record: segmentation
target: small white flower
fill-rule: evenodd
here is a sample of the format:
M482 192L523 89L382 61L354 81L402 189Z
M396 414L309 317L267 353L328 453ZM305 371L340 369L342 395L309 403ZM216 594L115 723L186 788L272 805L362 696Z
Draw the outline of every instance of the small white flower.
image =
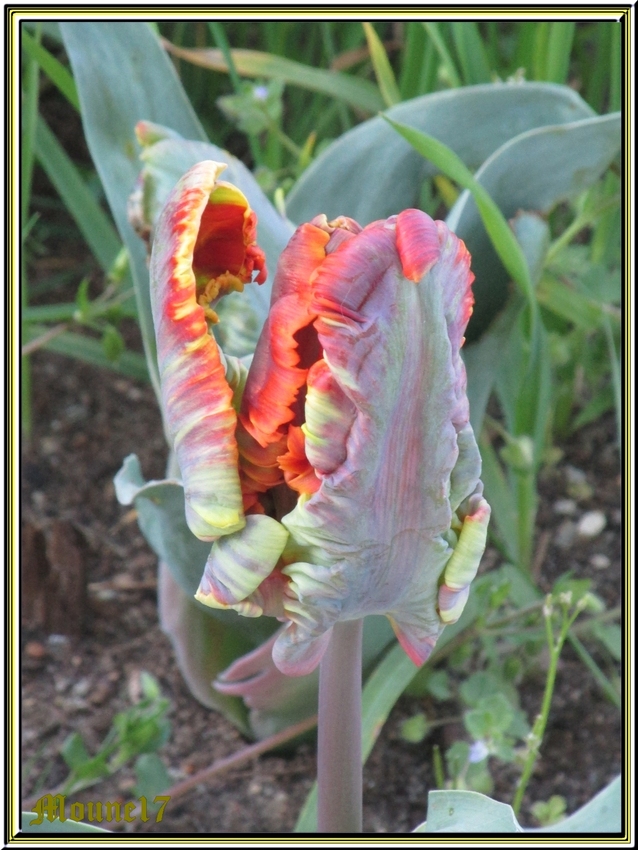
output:
M489 754L489 750L484 741L480 740L475 742L470 746L469 755L469 763L478 763L485 759Z

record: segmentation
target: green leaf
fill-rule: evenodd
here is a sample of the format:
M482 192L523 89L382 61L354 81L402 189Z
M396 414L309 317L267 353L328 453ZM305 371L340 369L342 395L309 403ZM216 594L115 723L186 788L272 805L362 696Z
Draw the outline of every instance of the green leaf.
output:
M515 817L511 806L496 801L482 794L472 791L430 791L428 795L427 821L416 828L413 832L437 833L441 832L468 833L519 833L523 832Z
M489 82L491 78L491 74L489 64L477 23L468 21L450 23L450 27L462 70L465 84L472 85Z
M128 455L114 480L117 497L121 504L135 504L140 528L157 555L166 563L175 581L190 600L198 588L212 544L201 541L192 534L185 520L183 486L178 480L169 480L144 482L137 455ZM276 620L267 617L253 618L240 617L233 611L214 609L194 601L194 605L209 616L235 629L249 639L252 648L271 635L277 626Z
M287 213L294 222L302 223L323 212L331 219L343 214L349 216L363 224L395 214L406 208L417 206L423 181L437 173L381 117L375 117L345 133L318 156L298 180L286 199ZM592 111L570 88L538 83L490 84L425 95L402 103L387 110L388 117L434 136L453 150L471 171L478 169L491 154L512 138L536 127L571 122L594 115Z
M288 84L324 94L345 102L356 108L368 113L374 113L383 108L384 103L378 88L370 82L350 75L312 67L283 57L254 50L236 49L231 51L236 71L242 76L276 79ZM173 55L208 69L226 72L229 68L220 49L186 49L164 42Z
M566 810L566 799L560 795L552 795L548 801L538 801L531 806L531 812L534 818L544 826L549 826L561 821L564 818Z
M584 295L576 289L546 272L541 279L537 291L538 302L553 313L587 331L595 330L602 323L605 309L600 303Z
M82 765L90 760L90 756L88 752L81 736L78 732L74 732L67 737L60 751L61 754L68 767L72 770L78 769Z
M74 80L68 70L45 48L41 44L31 37L27 30L23 28L21 44L26 53L37 62L42 70L56 86L74 108L79 111L80 107Z
M401 95L384 46L371 23L362 22L375 74L385 105L391 106L401 101Z
M517 293L508 300L506 307L498 315L479 340L463 347L462 353L467 375L467 392L470 409L470 421L475 434L481 433L485 411L502 361L502 352L508 341L523 306L522 298Z
M539 321L534 324L530 340L526 327L526 315L521 314L503 350L501 365L496 377L496 390L505 418L506 429L513 438L532 438L533 449L529 471L537 470L543 459L546 437L547 425L551 407L552 390L551 365L547 335L544 325Z
M60 195L67 209L72 216L84 238L104 271L108 273L121 248L121 242L109 218L101 209L71 160L47 125L43 118L39 115L37 125L35 140L35 152L40 164Z
M620 116L592 117L558 126L547 126L527 131L512 139L492 154L473 176L487 191L507 219L513 218L522 210L548 213L559 203L577 196L595 182L617 155L620 145ZM463 238L472 256L472 268L476 276L474 287L476 302L472 323L478 333L504 303L508 293L508 275L500 263L481 220L481 213L469 192L463 192L447 219L448 226Z
M620 627L616 624L606 624L595 622L592 625L592 632L596 637L610 653L616 661L620 661L622 657L622 640L623 636Z
M169 125L183 135L205 140L204 132L181 86L175 70L150 28L143 22L82 21L59 23L78 91L86 139L120 235L129 251L138 307L140 325L152 383L158 393L159 389L145 247L128 222L127 204L139 172L139 149L134 132L135 124L142 119Z
M622 791L621 777L618 776L583 807L560 823L537 829L523 829L518 823L511 807L472 791L430 791L428 797L428 819L413 831L426 833L445 832L470 833L479 832L540 834L545 833L612 833L621 831Z
M575 431L584 426L598 419L606 412L614 407L616 402L614 391L611 386L603 386L579 412L572 422L572 430Z
M560 21L551 23L547 43L547 58L544 77L547 81L562 84L566 83L568 78L569 66L575 30L575 23L571 21Z
M135 795L139 797L144 796L151 802L155 797L170 788L173 783L161 758L155 753L144 753L137 758L134 769L136 777Z
M207 613L191 594L186 593L174 578L171 571L164 561L160 560L158 576L158 598L159 616L162 629L171 641L179 668L192 694L206 707L218 710L245 734L251 734L251 729L247 717L247 711L240 698L222 695L213 688L213 682L232 662L254 648L255 642L251 641L246 635Z
M449 148L435 138L391 119L386 114L385 119L423 156L450 178L471 192L486 230L499 257L507 270L529 302L533 303L533 289L528 267L521 249L501 211L485 189L475 178L459 157Z
M619 775L608 785L579 810L560 823L538 829L524 830L531 833L555 832L564 833L591 833L620 832L622 828L621 816L622 812L622 784L621 779Z
M446 44L438 23L433 22L422 22L424 27L436 50L440 57L444 72L448 82L452 87L457 88L462 86L461 79Z
M64 332L45 343L45 349L69 356L91 365L110 369L126 376L137 380L148 381L148 372L145 358L136 352L124 351L117 361L112 362L107 359L100 341L74 332ZM47 328L39 325L27 325L24 329L24 343L37 338L46 334Z
M514 563L518 563L518 545L516 509L508 483L493 447L488 438L482 433L478 441L482 459L482 471L481 475L485 488L485 494L492 508L492 519L509 560Z
M421 743L426 737L430 729L426 716L421 712L402 722L400 729L400 735L402 739L410 743Z
M474 740L481 740L498 737L508 730L514 718L514 711L508 699L501 693L494 693L479 700L476 708L464 713L464 723L467 730Z
M125 343L119 331L112 324L107 324L104 329L102 339L102 344L107 360L111 362L117 362L125 350Z
M32 821L38 817L34 812L22 812L21 819L21 832L30 833L110 833L111 831L88 824L83 822L67 819L63 822L56 818L51 822L45 817L42 823L34 824Z

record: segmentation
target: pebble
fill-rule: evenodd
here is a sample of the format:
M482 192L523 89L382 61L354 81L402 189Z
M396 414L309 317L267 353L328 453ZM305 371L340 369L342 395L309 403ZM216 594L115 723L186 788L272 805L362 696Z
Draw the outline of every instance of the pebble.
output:
M569 496L577 501L585 501L593 496L593 489L587 481L585 472L575 467L568 465L565 470L567 481L567 492Z
M579 520L577 529L580 537L593 538L597 536L602 532L606 525L606 518L604 513L599 510L593 510L585 513Z
M571 516L575 515L577 508L577 502L573 499L559 499L554 504L554 512L560 515L567 516Z
M570 520L566 520L561 523L556 532L555 537L555 543L559 548L568 549L573 545L577 534L577 527L575 523Z
M78 422L84 419L88 416L88 410L86 406L82 404L74 403L67 406L65 410L65 415L68 422Z
M82 697L86 696L91 688L91 683L90 678L86 677L81 679L73 685L72 691L73 695L78 697Z
M41 643L36 641L31 641L26 644L25 648L25 652L28 657L36 659L39 659L43 657L47 654L47 650L45 646Z
M45 455L52 455L60 451L60 444L58 439L50 436L46 436L41 439L40 444L41 451Z
M31 495L32 502L36 509L43 510L46 504L46 494L41 491L34 491Z
M606 569L610 566L611 562L609 557L601 553L598 553L593 555L590 559L590 563L594 569L601 570Z

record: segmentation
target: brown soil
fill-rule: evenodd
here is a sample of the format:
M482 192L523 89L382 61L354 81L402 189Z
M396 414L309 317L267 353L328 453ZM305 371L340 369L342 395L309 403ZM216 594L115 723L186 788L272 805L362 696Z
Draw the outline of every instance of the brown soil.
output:
M133 514L116 502L112 480L126 454L137 451L147 478L162 477L166 454L159 413L150 387L51 353L39 352L33 356L34 433L22 452L23 602L23 689L22 712L23 790L25 800L57 786L68 773L59 749L71 731L80 731L92 752L103 738L115 713L131 705L142 669L154 674L171 703L172 736L160 753L175 782L246 746L239 732L222 717L197 703L186 688L174 661L170 644L157 623L155 582L156 560L138 529ZM621 566L618 457L614 442L614 420L609 417L583 431L566 447L564 460L543 477L538 539L547 550L537 579L544 591L568 568L577 577L588 577L609 608L618 604ZM572 812L610 781L621 768L620 716L569 647L564 650L543 754L528 792L522 818L529 822L529 803L562 793ZM312 744L306 743L292 754L268 755L222 775L168 805L161 825L134 823L131 830L178 833L274 833L291 831L313 779L316 764ZM402 740L399 730L402 720L424 709L424 700L404 697L399 701L374 748L364 772L365 832L408 832L424 819L428 790L434 787L431 764L433 742L445 747L463 730L453 727L416 745ZM573 475L567 465L584 471L588 487L577 497L575 521L585 510L600 509L607 519L606 529L591 542L557 546L565 532L565 518L555 512L555 500L567 497ZM126 769L76 799L126 800L131 794L133 772ZM543 684L541 669L522 688L522 706L531 720L539 707ZM510 803L517 773L510 765L494 769L496 798ZM491 551L486 563L497 564L500 556ZM45 581L45 598L37 594Z

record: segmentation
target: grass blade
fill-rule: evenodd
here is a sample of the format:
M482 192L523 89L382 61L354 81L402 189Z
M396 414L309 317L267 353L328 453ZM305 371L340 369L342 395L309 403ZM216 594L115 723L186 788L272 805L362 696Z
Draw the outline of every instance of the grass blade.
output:
M364 29L377 82L386 106L391 106L401 101L401 95L385 49L378 35L371 24L363 21L362 25Z
M491 78L491 71L481 36L476 23L471 21L464 22L452 22L450 26L456 49L463 72L465 85L471 85L489 82Z
M115 361L110 360L106 357L101 341L73 332L66 331L47 342L44 348L76 359L91 365L112 370L136 380L149 381L149 377L145 357L137 352L126 351ZM26 343L46 333L48 328L44 326L30 325L25 328L24 341Z
M619 355L616 349L610 319L608 315L604 313L603 320L603 326L605 333L608 348L610 363L617 427L617 435L618 443L620 446L622 431L622 383L620 361Z
M327 70L314 68L292 60L258 51L242 49L234 49L231 54L238 74L249 77L263 77L281 80L286 83L337 98L364 112L375 113L384 107L384 100L377 86L370 82L350 75ZM208 69L224 72L228 72L228 65L221 50L208 48L198 49L179 48L163 39L163 46L172 54L184 60Z
M618 24L616 30L612 35L611 41L610 60L610 83L609 106L609 111L613 112L621 110L621 96L622 92L621 77L621 45L622 29Z
M437 24L433 22L423 22L424 27L439 55L446 76L451 87L462 87L462 82L453 60L448 50L443 37Z
M575 634L569 632L567 639L591 674L605 696L620 710L622 706L621 697L617 690L605 675L586 648Z
M121 248L121 242L109 218L101 209L81 177L77 169L43 119L38 117L35 141L35 150L38 160L64 202L67 209L74 219L79 229L103 270L108 273Z
M545 71L545 80L561 84L567 83L570 60L575 29L575 23L559 21L551 24L548 37L547 56L547 63Z
M517 564L519 559L518 540L518 525L516 513L514 506L514 498L496 453L490 441L484 434L480 434L479 445L482 461L482 471L481 475L485 488L486 496L492 508L492 518L497 528L499 538L505 550L506 556L513 564Z
M27 54L39 65L42 70L56 86L74 108L78 111L80 110L79 100L74 80L67 68L25 30L22 34L22 46Z
M534 310L536 305L532 283L528 267L520 246L502 213L482 185L477 182L472 174L459 157L448 147L433 137L384 116L387 122L409 142L417 152L429 160L448 177L472 193L480 213L483 223L504 266L517 284Z
M422 26L417 22L407 22L406 27L405 43L402 52L402 62L399 80L399 88L402 99L410 99L429 90L421 88L423 81L423 73L433 51L430 44L426 44L426 35Z

